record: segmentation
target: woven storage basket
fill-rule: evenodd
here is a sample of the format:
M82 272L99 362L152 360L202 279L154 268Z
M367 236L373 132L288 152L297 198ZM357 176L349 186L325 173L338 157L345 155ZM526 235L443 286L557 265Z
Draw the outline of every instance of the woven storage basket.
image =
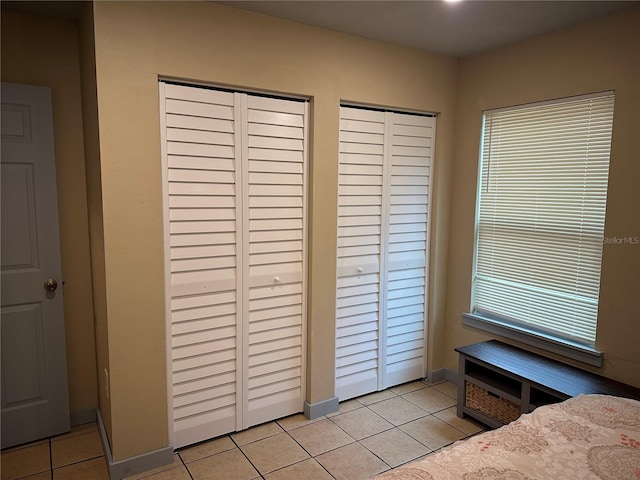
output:
M487 390L472 383L466 382L465 394L466 406L483 413L488 416L506 424L518 418L521 414L519 405L502 398L491 396Z

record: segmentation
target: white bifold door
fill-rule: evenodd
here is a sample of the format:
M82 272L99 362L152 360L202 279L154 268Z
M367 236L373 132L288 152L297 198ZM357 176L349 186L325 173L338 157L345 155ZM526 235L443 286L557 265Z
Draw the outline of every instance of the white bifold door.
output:
M425 343L427 303L429 217L431 168L436 117L342 106L340 110L340 143L339 166L336 349L336 394L341 401L426 376Z
M170 400L173 420L173 444L176 448L302 411L304 396L306 173L307 102L160 82L165 194L165 217L169 315Z

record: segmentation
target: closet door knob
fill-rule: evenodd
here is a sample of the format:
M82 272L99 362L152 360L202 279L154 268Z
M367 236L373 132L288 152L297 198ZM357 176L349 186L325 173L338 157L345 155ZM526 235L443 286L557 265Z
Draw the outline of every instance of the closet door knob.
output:
M357 273L363 273L363 267L359 267L356 269Z
M280 283L280 279L281 280L279 276L275 276L277 277L274 277L273 281L275 282L273 283Z

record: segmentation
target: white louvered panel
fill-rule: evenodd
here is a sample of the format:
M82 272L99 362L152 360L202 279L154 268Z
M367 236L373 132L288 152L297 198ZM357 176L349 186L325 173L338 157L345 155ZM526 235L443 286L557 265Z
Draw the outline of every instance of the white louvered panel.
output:
M245 226L248 239L248 252L244 271L247 276L248 298L245 309L248 320L248 335L245 341L247 355L245 394L246 402L243 428L302 411L303 399L303 377L302 364L304 292L304 190L305 178L304 149L306 104L300 102L253 96L249 95L246 102L247 126L245 133L247 158L245 162L249 194L245 212Z
M178 447L301 411L304 394L305 264L306 103L161 82L161 99L166 218L167 294L170 298L170 348L174 429L173 444ZM352 188L368 194L356 179Z
M378 378L378 336L380 309L380 274L383 198L384 113L352 108L341 107L340 132L338 222L336 329L336 394L341 401L377 390Z
M164 85L165 130L164 135L167 162L170 282L171 300L171 346L173 389L174 443L178 447L235 430L237 387L236 359L238 350L237 333L237 265L236 164L234 99L231 93L173 85Z
M336 386L340 400L419 378L424 375L424 336L426 312L426 285L428 234L429 196L434 119L424 116L370 110L362 108L341 107L338 202L337 329Z
M385 343L385 365L384 388L422 377L424 373L425 324L427 313L426 294L428 219L429 208L428 204L431 166L431 147L435 121L429 117L392 113L391 120L389 187L390 197L388 250L387 301Z

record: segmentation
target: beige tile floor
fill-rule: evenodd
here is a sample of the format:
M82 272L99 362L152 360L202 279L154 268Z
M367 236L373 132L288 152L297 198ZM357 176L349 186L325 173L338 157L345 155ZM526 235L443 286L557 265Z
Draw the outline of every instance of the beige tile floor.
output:
M433 385L417 381L341 403L339 411L310 421L300 414L284 418L176 451L172 464L131 477L126 480L251 480L255 479L276 480L361 480L420 458L456 441L481 432L483 426L456 416L456 386L448 381ZM109 480L96 423L73 428L70 433L3 451L0 464L1 480Z

